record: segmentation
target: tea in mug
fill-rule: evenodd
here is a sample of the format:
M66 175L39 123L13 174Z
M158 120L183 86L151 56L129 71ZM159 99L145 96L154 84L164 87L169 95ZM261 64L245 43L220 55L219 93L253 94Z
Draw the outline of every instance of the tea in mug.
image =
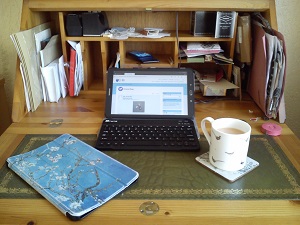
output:
M225 127L227 128L222 128L218 129L219 131L224 133L231 134L241 134L245 133L245 132L236 128Z

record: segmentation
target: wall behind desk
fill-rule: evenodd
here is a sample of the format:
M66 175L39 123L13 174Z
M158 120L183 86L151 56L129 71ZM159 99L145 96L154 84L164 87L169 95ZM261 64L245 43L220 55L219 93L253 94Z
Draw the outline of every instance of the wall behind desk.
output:
M278 27L279 31L283 33L286 39L287 55L287 74L285 94L287 116L287 120L286 122L290 128L294 131L297 136L300 137L300 122L299 118L300 112L300 106L299 101L300 91L299 87L300 83L300 78L299 74L300 68L299 64L300 52L300 43L299 39L300 27L300 14L298 13L300 6L300 0L276 0L276 4ZM5 78L5 88L7 96L7 101L11 112L13 96L13 90L16 66L17 55L9 35L12 33L19 31L21 15L22 0L0 0L0 16L1 14L0 25L1 29L0 34L0 74L2 74L0 78Z
M300 14L299 16L300 0L291 0L287 1L283 0L276 0L277 20L278 25L278 29L285 37L286 46L287 50L287 76L285 90L286 111L287 115L287 120L286 122L291 129L295 132L298 137L300 137L300 118L299 120L300 112L300 78L299 74L300 70L299 60L300 56L300 42L299 38L300 28Z
M7 98L7 101L9 109L9 114L11 115L12 104L13 98L14 82L15 78L16 66L17 55L13 43L10 38L10 34L20 31L21 12L22 6L22 0L1 0L0 3L0 79L3 78L5 79L5 86L4 86Z

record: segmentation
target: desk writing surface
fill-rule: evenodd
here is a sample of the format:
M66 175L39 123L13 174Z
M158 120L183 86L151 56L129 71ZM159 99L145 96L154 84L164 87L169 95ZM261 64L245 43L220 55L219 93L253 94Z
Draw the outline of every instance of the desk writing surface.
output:
M128 224L197 224L218 224L222 223L235 224L297 224L300 220L300 201L275 200L237 200L233 201L221 200L167 200L151 199L159 205L160 209L158 213L152 216L145 216L139 212L139 206L146 200L125 200L113 199L83 220L77 223L94 224ZM60 134L64 133L79 134L97 134L104 115L104 94L94 93L89 94L81 93L79 97L62 99L57 103L42 103L36 112L28 113L21 122L12 124L0 138L0 161L1 167L5 162L6 158L10 155L22 140L26 134ZM41 224L47 224L55 222L55 224L66 224L71 222L45 199L0 199L0 211L1 217L0 224L28 224L29 222ZM260 127L265 121L259 119L256 123L249 118L263 117L263 113L259 109L252 101L234 101L230 100L222 101L218 100L208 104L197 104L195 108L196 121L199 128L201 120L208 115L215 118L224 117L233 117L245 120L252 126L252 134L261 134ZM283 131L281 136L274 138L298 171L300 171L300 141L285 124L281 124ZM60 118L63 122L55 122Z

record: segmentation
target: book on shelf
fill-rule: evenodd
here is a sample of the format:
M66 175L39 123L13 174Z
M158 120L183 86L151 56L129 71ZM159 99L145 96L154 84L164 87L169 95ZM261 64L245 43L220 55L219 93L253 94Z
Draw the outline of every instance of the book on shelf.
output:
M203 56L198 56L194 57L188 57L187 60L188 63L204 63L205 61L205 57Z
M228 57L227 57L223 54L221 53L217 53L219 54L213 54L212 57L214 60L216 64L225 65L230 64L234 64L234 62L232 58Z
M191 29L190 27L191 33L195 36L214 36L215 32L216 20L216 12L214 11L194 11L192 12L191 13Z
M215 34L215 38L233 38L235 25L236 22L237 12L233 11L218 11L217 14L216 19Z
M70 55L69 72L69 94L70 96L74 96L74 84L75 76L76 60L76 50L72 48L70 48Z
M82 53L81 46L80 42L78 42L67 40L70 45L70 59L69 78L69 95L72 96L78 96L81 89L83 85L84 77L83 58Z
M63 134L54 140L29 152L9 157L7 161L10 168L63 213L72 220L80 220L121 192L138 179L139 174L134 170L69 134Z
M154 63L159 62L159 60L155 58L152 54L142 51L130 51L129 54L130 55L132 56L137 60L143 63Z

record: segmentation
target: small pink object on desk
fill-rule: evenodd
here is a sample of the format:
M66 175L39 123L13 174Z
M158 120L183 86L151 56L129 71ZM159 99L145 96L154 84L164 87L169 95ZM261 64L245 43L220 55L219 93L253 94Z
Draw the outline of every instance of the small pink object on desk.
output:
M272 136L279 136L281 134L282 128L278 125L274 123L264 123L261 128L261 131L266 134Z

